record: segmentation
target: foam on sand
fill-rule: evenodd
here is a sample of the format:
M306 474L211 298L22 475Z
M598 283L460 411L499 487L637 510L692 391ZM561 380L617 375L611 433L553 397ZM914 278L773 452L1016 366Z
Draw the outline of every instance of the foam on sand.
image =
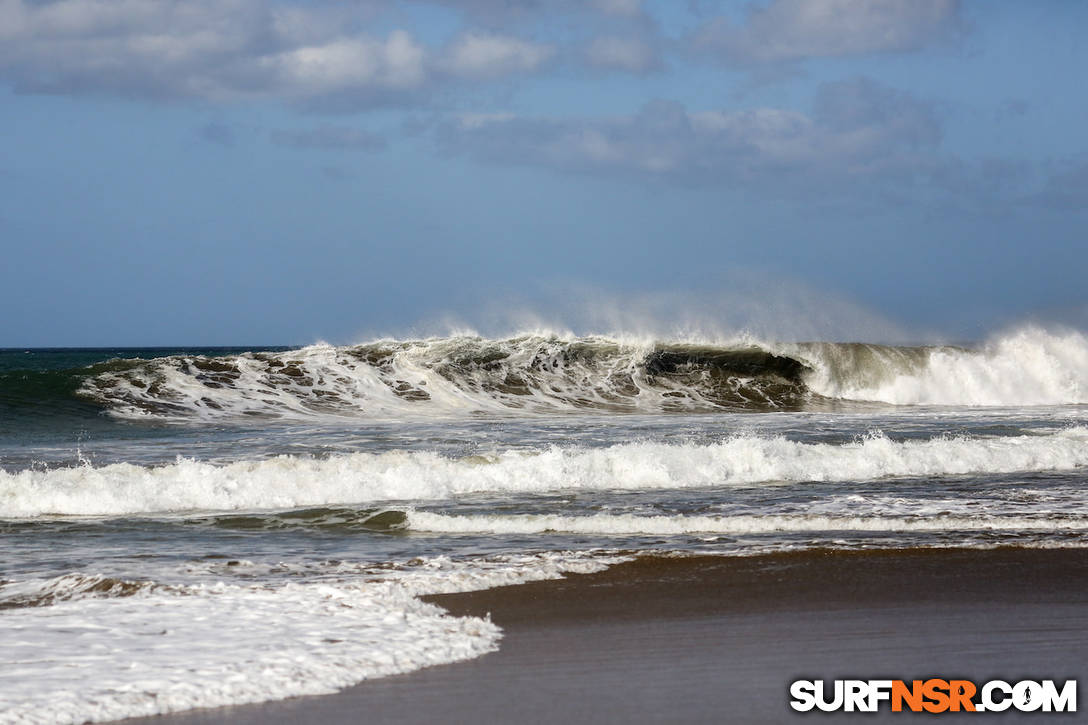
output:
M333 568L317 581L288 582L277 585L215 581L190 585L159 586L146 582L122 582L92 575L67 576L35 583L39 593L53 597L50 603L30 595L34 584L16 586L22 605L7 596L11 583L0 588L0 606L7 606L0 621L0 647L6 661L0 671L0 723L81 723L335 692L363 680L476 657L497 648L501 630L487 619L450 617L439 607L421 602L418 595L464 591L562 576L563 571L597 572L614 560L554 553L475 563L436 558L377 574ZM87 583L105 581L111 586L95 588Z

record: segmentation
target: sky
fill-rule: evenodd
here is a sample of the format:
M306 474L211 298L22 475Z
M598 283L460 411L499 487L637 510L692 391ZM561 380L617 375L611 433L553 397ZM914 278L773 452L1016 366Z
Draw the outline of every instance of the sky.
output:
M762 0L755 2L624 0L307 0L0 0L0 347L350 343L381 335L404 337L470 330L492 335L533 328L595 332L730 334L744 330L763 337L878 340L979 339L1027 321L1087 325L1088 100L1082 75L1088 64L1088 3L1052 0Z

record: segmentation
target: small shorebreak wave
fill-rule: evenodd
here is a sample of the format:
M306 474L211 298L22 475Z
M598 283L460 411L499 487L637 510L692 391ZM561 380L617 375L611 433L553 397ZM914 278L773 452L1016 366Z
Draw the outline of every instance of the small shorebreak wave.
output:
M149 359L114 360L78 370L6 374L0 381L0 404L55 408L58 415L85 414L88 404L119 418L168 422L218 420L355 418L390 419L569 413L692 413L725 411L826 410L845 405L1023 406L1088 404L1088 336L1026 327L973 349L953 346L899 346L834 342L705 344L689 342L633 341L619 338L528 335L499 339L464 336L410 340L383 340L343 347L320 344L289 351L253 352L216 356L179 354Z
M87 598L119 598L135 596L150 592L158 587L153 582L128 580L96 574L86 574L74 572L42 581L0 581L0 610L30 607L47 607L61 602Z

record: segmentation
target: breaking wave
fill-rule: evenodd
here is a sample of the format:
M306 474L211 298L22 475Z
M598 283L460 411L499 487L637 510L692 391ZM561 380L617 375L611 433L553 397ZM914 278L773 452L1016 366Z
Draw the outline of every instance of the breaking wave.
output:
M530 493L564 490L636 490L709 487L783 481L863 481L897 477L940 476L1027 471L1070 471L1088 465L1088 428L1075 427L1044 435L981 437L938 437L925 440L894 441L879 433L843 444L795 442L781 437L736 436L711 445L651 443L630 443L601 448L558 447L455 459L420 450L352 454L320 459L287 456L222 465L183 459L169 465L150 468L125 463L9 473L0 471L0 518L21 518L55 514L106 516L179 511L224 511L296 508L391 501L439 500L477 492Z
M0 416L20 421L47 415L86 418L105 410L114 417L144 421L183 422L267 419L397 419L568 413L690 413L724 411L833 410L845 405L1022 406L1088 404L1088 336L1026 328L971 349L953 346L898 346L831 342L710 344L541 335L494 339L465 336L416 340L383 340L352 346L315 345L295 350L235 353L222 355L177 354L147 359L116 359L73 370L0 371Z
M377 418L586 411L656 413L820 408L836 401L867 401L896 405L1022 406L1088 403L1088 339L1077 331L1059 334L1033 328L1007 335L975 350L948 346L900 347L868 344L824 343L709 345L682 343L640 343L600 337L525 336L499 340L459 337L406 341L387 340L349 347L318 345L287 352L258 352L220 357L172 356L148 360L117 361L83 380L78 394L120 417L171 420L249 417L367 416Z
M1028 406L1079 404L1088 403L1088 337L1078 332L1053 333L1036 328L1027 328L999 338L975 350L944 346L912 348L863 345L814 344L798 346L798 355L806 360L811 370L804 380L812 391L829 398L876 401L896 405Z

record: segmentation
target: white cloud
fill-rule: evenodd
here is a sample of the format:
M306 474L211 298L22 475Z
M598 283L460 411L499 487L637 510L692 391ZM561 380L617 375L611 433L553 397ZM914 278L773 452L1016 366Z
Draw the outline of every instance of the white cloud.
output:
M593 39L586 49L585 56L588 63L594 67L627 71L635 73L643 73L660 67L661 61L656 49L642 37L605 35Z
M555 50L551 46L539 44L508 36L471 32L462 35L453 42L442 58L441 69L448 74L472 78L493 78L517 72L528 72L536 70L554 55Z
M790 61L816 57L830 57L916 50L954 28L957 22L958 0L773 0L768 5L752 9L743 25L738 26L721 17L708 23L695 35L696 44L731 61L741 63L760 63Z
M381 38L350 29L370 16L366 4L353 5L350 12L339 6L286 6L260 0L59 0L54 2L0 1L0 74L20 90L61 93L108 92L138 96L193 97L217 100L250 97L274 97L292 101L332 93L363 95L413 90L426 82L426 50L407 33L398 29Z
M464 29L446 46L429 46L411 30L389 25L404 17L388 0L355 0L351 3L299 0L0 0L0 83L25 93L102 94L129 97L209 100L219 102L268 99L337 110L424 102L449 83L482 83L542 70L565 47L580 62L639 73L659 67L660 61L640 0L417 0L423 5L445 5L455 11ZM568 36L551 44L526 38L524 26ZM578 54L583 21L593 26L586 34L602 36Z
M904 183L942 170L939 125L927 104L864 79L822 86L810 113L778 108L690 111L676 102L654 101L630 116L575 119L555 119L506 116L490 118L472 124L451 123L440 129L440 140L449 147L494 162L539 165L571 171L671 178L685 183L742 184L761 189L816 189L855 182L866 184L889 180Z
M639 0L415 0L422 4L440 4L464 12L472 16L477 23L490 26L518 20L554 17L561 14L587 16L594 14L616 17L636 18L644 16L643 1Z
M592 5L596 7L601 12L612 15L632 17L638 16L643 13L642 0L593 0Z
M394 31L384 40L357 37L334 40L323 45L303 47L263 59L262 64L272 69L299 95L319 95L326 92L352 88L369 87L398 90L412 89L422 84L425 79L424 63L425 51L405 31Z
M272 98L289 102L346 106L401 102L433 89L444 77L487 80L513 73L534 71L556 53L552 47L500 34L478 32L462 34L440 57L405 29L371 32L377 12L375 3L304 3L257 0L0 0L0 78L20 91L54 93L106 93L128 96L225 100Z

